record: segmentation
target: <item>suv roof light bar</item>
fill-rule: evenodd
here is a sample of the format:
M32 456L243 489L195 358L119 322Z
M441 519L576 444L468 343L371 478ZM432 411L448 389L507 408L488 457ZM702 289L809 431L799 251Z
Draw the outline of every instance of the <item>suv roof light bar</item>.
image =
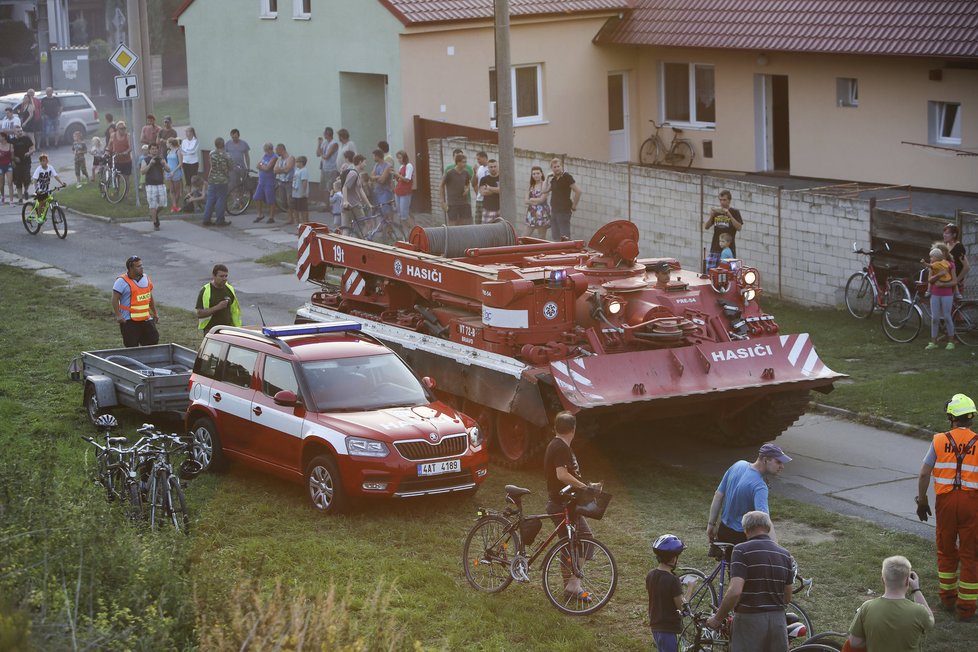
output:
M268 337L277 338L291 336L321 334L325 333L340 332L360 331L362 327L360 323L352 320L338 320L338 321L318 323L299 324L284 326L268 327L264 327L261 332Z

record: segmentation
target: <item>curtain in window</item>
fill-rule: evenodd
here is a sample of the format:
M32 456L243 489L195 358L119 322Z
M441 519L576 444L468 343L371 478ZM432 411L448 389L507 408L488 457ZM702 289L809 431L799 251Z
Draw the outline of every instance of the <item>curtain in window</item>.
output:
M700 66L695 66L696 107L695 122L707 122L711 123L715 122L715 97L714 70L712 67Z
M515 114L517 118L530 117L539 115L539 99L537 95L538 86L537 81L537 67L531 67L517 68L515 71L515 85L516 101Z

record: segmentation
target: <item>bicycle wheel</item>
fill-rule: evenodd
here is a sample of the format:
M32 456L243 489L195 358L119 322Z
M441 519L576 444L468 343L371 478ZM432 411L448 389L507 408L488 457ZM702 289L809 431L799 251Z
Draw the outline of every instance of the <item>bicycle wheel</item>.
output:
M112 477L109 470L105 452L97 451L95 455L95 462L92 471L92 478L95 485L101 488L105 492L106 500L111 502L113 498L112 481Z
M278 209L284 212L287 212L289 208L289 200L290 184L277 184L275 191L275 202Z
M26 230L32 235L37 234L40 230L43 222L36 213L36 205L34 201L27 201L22 208L22 221Z
M553 546L548 552L543 565L543 588L552 604L561 612L571 615L586 615L596 612L608 603L614 594L617 583L617 568L616 563L609 549L598 540L588 537L580 537L576 539L576 550L573 550L568 540L564 539ZM565 589L565 581L575 576L580 578L582 589L580 594L568 593Z
M700 570L689 568L680 568L676 571L684 590L684 598L689 606L689 615L681 616L681 631L678 636L680 650L694 650L696 645L697 627L694 616L709 616L714 612L719 602L715 587Z
M226 211L233 216L238 216L245 212L249 207L252 200L252 195L247 183L242 183L235 186L228 195Z
M67 237L68 231L67 223L65 214L63 210L60 206L53 206L51 215L53 228L60 239L64 239Z
M105 197L108 202L114 204L120 203L126 196L128 192L128 182L127 178L117 171L110 175L106 188L106 192Z
M813 634L814 630L811 620L806 612L796 602L792 601L786 606L786 623L788 630L788 634L789 648L793 649L801 645Z
M841 650L848 637L848 633L827 631L819 633L812 636L799 646L793 649L800 651L808 650L810 652L817 650L833 650L837 652ZM822 646L821 648L810 646Z
M660 160L662 153L662 149L657 138L651 137L643 142L640 148L639 155L639 160L642 165L654 165Z
M168 475L168 498L166 502L167 508L167 515L170 522L177 531L181 531L185 534L189 534L190 524L190 518L186 503L185 496L178 477L174 475Z
M138 521L143 519L143 502L139 487L137 482L131 480L123 475L125 484L119 485L122 501L127 517L131 520Z
M798 652L838 652L843 648L826 643L814 642L816 643L805 643L797 647L790 648Z
M685 169L690 168L695 157L695 152L691 144L686 141L677 141L669 155L670 164Z
M871 315L877 303L877 291L866 273L862 272L856 272L848 279L845 289L845 303L850 314L857 319L865 319Z
M512 582L511 563L520 547L517 530L509 531L512 522L501 516L492 515L481 518L470 530L466 537L463 547L463 563L466 579L473 588L490 593L496 593L505 589Z
M885 308L882 316L881 323L884 334L892 341L900 343L908 343L914 340L921 330L923 319L920 307L907 300L901 300L890 304Z
M963 344L969 346L978 346L978 303L972 302L962 302L957 309L952 312L952 317L954 322L956 338Z
M911 293L904 281L897 279L887 281L886 291L886 303L888 304L902 299L911 300Z

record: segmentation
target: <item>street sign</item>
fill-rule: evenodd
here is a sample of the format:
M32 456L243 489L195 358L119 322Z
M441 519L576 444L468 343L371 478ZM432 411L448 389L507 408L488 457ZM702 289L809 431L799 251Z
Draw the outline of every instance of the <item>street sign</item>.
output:
M132 69L139 58L137 55L124 44L121 43L109 59L109 63L115 67L123 75L127 75Z
M116 96L118 100L130 100L138 97L137 77L134 75L124 75L114 77L115 81Z

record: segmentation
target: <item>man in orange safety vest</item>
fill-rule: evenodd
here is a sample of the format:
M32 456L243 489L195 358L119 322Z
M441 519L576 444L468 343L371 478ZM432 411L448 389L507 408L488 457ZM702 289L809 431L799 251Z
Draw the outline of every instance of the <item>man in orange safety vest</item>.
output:
M932 514L927 495L929 479L933 474L936 499L936 539L940 598L945 611L956 611L959 621L974 620L978 601L978 451L978 436L970 428L976 415L975 401L963 394L956 394L944 405L952 430L934 435L918 477L917 516L924 522Z
M148 276L144 274L142 260L137 256L131 256L126 261L127 272L117 278L113 285L112 304L115 317L119 325L125 347L156 345L159 341L159 334L155 324L160 320L152 295L153 285Z

